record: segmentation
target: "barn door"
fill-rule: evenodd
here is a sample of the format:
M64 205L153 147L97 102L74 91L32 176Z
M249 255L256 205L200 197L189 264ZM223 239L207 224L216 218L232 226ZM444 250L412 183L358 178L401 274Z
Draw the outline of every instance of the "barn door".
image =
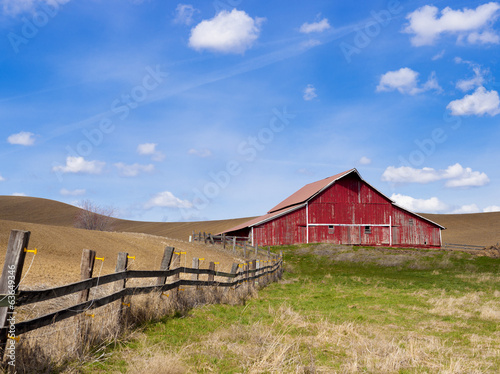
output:
M393 226L392 229L392 244L395 245L399 245L400 243L400 227Z
M349 244L353 245L357 245L361 244L361 226L348 226L348 230Z

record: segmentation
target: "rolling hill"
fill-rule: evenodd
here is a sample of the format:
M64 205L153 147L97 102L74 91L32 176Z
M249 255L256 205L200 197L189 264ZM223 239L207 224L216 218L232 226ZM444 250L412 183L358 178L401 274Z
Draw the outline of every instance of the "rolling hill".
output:
M447 228L442 233L443 242L452 243L489 246L500 242L500 211L490 213L462 214L420 214L423 216ZM30 197L6 196L0 196L0 220L13 221L67 227L73 227L74 218L81 209L74 206L52 200ZM251 219L249 217L237 219L190 222L144 222L116 219L113 229L118 232L133 232L168 237L174 239L187 240L193 231L219 232Z
M56 226L73 227L74 221L76 216L80 210L80 208L67 204L47 199L31 197L17 196L0 196L0 220L5 220ZM225 230L250 219L251 218L240 218L240 219L187 222L145 222L116 219L113 225L114 231L121 232L132 232L169 237L174 239L187 240L193 231L203 231L215 233Z

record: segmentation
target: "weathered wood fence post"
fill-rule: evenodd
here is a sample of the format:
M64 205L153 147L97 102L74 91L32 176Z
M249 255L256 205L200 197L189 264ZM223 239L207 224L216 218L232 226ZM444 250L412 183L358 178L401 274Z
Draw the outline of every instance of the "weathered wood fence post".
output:
M93 271L95 262L96 252L93 250L83 249L82 253L81 264L81 277L80 277L82 281L87 279L92 278ZM79 317L79 333L80 338L78 344L78 349L81 353L83 351L86 339L88 335L90 327L86 320L87 317L85 313L81 313ZM78 304L88 301L90 292L90 289L87 289L80 292L77 303Z
M179 268L181 263L181 257L180 253L178 253L174 252L172 256L171 267L173 269ZM179 294L179 287L178 287L171 289L172 300L177 301ZM180 273L179 273L172 275L172 281L175 282L179 280L180 278Z
M256 270L256 260L252 260L249 265L250 266L250 270ZM255 279L252 279L250 282L252 287L255 287ZM255 271L254 273L250 273L249 271L249 277L253 277L255 275Z
M237 236L233 237L233 254L237 253L236 252L236 237Z
M128 252L119 252L118 254L116 267L115 272L117 273L126 271L128 267ZM122 296L119 302L117 314L117 321L119 332L123 326L124 328L125 322L124 313L123 313L126 300L124 296ZM117 281L115 285L115 292L121 291L121 290L125 289L127 280L125 277L125 279Z
M213 283L215 278L216 277L212 274L208 274L208 280L207 278L208 282L209 282ZM209 270L215 271L215 262L210 262L209 265Z
M171 265L172 258L174 250L174 247L167 246L166 248L165 246L163 257L160 265L160 269L161 271L165 271L169 269ZM157 278L157 285L162 286L165 284L167 277L163 276Z
M200 259L198 258L193 258L192 261L192 268L195 269L199 269ZM192 280L196 281L199 280L199 273L195 273L197 274L192 274ZM199 286L195 286L195 289L198 290L199 288Z
M18 289L21 278L26 252L29 241L30 235L29 231L12 230L9 238L3 270L0 279L0 294L9 296L4 296L7 300L7 306L0 307L0 327L5 327L0 337L0 359L3 365L7 365L15 371L15 340L7 337L16 338L14 326L15 322L14 312L15 304L15 294L18 293ZM3 361L5 352L7 352L6 358L6 362ZM9 344L6 343L9 339Z

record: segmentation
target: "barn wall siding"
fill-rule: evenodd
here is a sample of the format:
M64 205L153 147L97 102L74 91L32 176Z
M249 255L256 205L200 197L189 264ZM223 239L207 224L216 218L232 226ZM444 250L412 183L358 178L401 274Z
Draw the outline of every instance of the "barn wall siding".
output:
M301 243L306 243L306 211L304 207L258 226L254 227L253 236L254 234L254 244L263 245L283 245Z

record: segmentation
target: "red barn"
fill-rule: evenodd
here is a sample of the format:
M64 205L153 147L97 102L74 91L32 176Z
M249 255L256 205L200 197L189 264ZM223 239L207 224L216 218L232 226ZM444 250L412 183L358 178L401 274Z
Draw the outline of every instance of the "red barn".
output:
M306 185L274 207L266 214L223 232L229 236L250 236L253 244L266 246L316 242L355 245L410 247L441 247L441 231L444 227L417 214L400 207L361 178L359 173L355 168L319 181Z

